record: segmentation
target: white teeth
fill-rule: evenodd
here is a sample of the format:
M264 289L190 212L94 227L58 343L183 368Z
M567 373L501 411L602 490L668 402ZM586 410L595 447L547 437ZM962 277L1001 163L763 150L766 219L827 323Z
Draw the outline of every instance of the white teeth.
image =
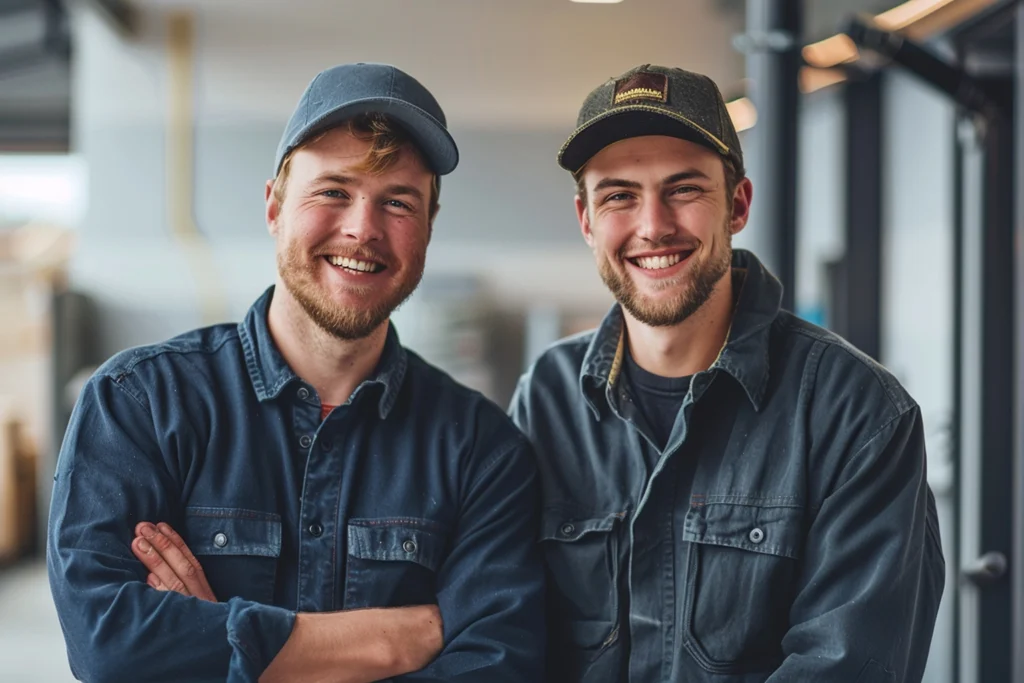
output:
M372 262L358 260L345 257L328 256L328 261L334 265L362 272L376 272L382 267L377 264Z
M635 259L636 263L642 268L653 270L667 268L677 264L682 258L681 252L667 256L643 257Z

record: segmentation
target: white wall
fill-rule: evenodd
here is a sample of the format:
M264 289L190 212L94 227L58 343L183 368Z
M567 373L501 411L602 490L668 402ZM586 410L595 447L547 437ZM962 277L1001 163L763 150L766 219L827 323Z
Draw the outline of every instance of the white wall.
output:
M308 80L322 67L356 59L397 63L424 82L442 102L462 151L461 167L443 181L441 210L428 256L427 278L448 273L478 275L499 306L521 309L539 301L571 309L603 310L609 301L574 221L571 178L554 164L557 149L574 126L576 109L587 91L605 79L647 60L707 71L727 89L741 79L742 60L729 43L742 18L709 11L711 0L686 5L660 0L631 8L526 0L516 3L464 0L342 3L306 0L300 13L283 3L269 1L196 3L144 0L139 35L126 42L84 3L76 6L73 24L76 52L73 77L73 147L86 164L90 180L73 283L99 301L103 353L156 340L215 319L237 318L274 277L273 247L263 221L263 190L281 129ZM171 168L169 116L173 106L166 9L189 6L195 15L190 92L193 99L192 221L205 240L203 255L191 256L172 236L171 208L181 202L170 195Z
M952 543L956 521L951 488L953 473L948 435L953 407L953 369L954 149L955 108L950 101L913 78L894 69L884 85L884 112L883 205L882 360L919 403L923 415L928 453L929 480L936 495L947 566L947 582L925 678L926 683L944 683L953 680L954 621L952 609L956 588L957 562Z

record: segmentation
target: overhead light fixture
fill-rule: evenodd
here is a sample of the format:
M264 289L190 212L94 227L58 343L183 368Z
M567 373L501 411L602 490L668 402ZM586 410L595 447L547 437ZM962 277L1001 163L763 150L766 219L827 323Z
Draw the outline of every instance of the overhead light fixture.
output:
M909 0L876 16L875 20L878 25L888 30L898 30L903 29L951 3L955 0Z
M838 34L824 40L805 46L802 51L803 58L810 66L820 68L827 68L856 61L859 57L859 52L853 40L845 34Z
M997 0L908 0L903 3L872 18L873 23L879 28L891 32L897 31L914 40L923 40L960 23L999 1ZM863 56L852 39L846 33L840 33L818 42L807 45L802 49L802 56L808 66L801 69L800 80L801 89L805 94L842 81L847 78L838 67L861 60Z
M800 69L798 77L799 87L803 94L808 94L839 83L844 82L847 78L846 74L842 69L836 68L818 68L806 66Z
M757 118L757 111L755 106L749 98L745 97L741 97L726 104L727 110L737 132L741 132L750 129L756 124Z
M910 0L894 8L875 17L875 22L879 27L889 31L899 31L911 39L922 40L959 24L997 2L997 0Z

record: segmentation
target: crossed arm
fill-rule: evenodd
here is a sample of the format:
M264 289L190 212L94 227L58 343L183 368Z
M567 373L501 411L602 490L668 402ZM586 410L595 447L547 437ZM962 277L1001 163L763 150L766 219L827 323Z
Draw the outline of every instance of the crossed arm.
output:
M368 683L418 670L424 667L440 652L443 642L440 611L433 605L400 608L359 610L334 613L298 613L291 634L283 647L259 679L259 683L274 683L298 680L320 680L328 672L335 683ZM147 585L159 591L172 592L211 602L217 602L201 565L178 533L165 523L154 524L143 522L136 526L132 551L148 570Z
M99 375L87 384L67 430L56 473L47 544L49 579L74 675L87 683L166 681L269 683L279 680L360 683L404 675L418 681L506 682L536 680L535 670L543 659L542 570L533 543L536 474L527 451L517 446L510 452L487 451L486 466L468 475L460 523L451 553L438 574L438 605L306 614L238 598L217 602L197 562L180 538L151 525L135 528L132 519L166 520L175 518L172 502L180 488L164 458L154 413L138 389L125 389L120 379ZM138 562L138 554L169 559L161 574ZM491 582L480 581L479 567L488 566ZM128 543L137 530L143 538ZM507 588L495 592L493 581Z

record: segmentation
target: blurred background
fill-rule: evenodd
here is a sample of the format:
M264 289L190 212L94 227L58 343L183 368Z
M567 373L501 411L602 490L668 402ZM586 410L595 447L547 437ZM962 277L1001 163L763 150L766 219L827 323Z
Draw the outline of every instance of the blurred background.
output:
M595 325L611 303L574 220L572 179L555 165L555 153L574 126L578 106L590 88L640 63L666 64L706 73L719 83L739 130L755 190L752 220L735 245L755 250L786 285L786 306L811 321L833 329L892 370L921 405L927 429L929 480L938 500L949 576L925 679L930 683L1024 683L1022 416L1024 226L1016 199L1024 195L1018 102L1024 61L1016 46L1024 32L1024 10L1017 2L992 0L607 0L206 0L0 0L0 682L72 681L45 577L41 546L57 450L80 384L110 354L206 324L239 319L275 276L274 250L263 220L263 194L280 133L301 91L320 69L347 61L388 61L410 72L438 96L463 154L460 168L445 180L423 286L394 317L405 344L505 406L519 374L539 351L561 336Z

